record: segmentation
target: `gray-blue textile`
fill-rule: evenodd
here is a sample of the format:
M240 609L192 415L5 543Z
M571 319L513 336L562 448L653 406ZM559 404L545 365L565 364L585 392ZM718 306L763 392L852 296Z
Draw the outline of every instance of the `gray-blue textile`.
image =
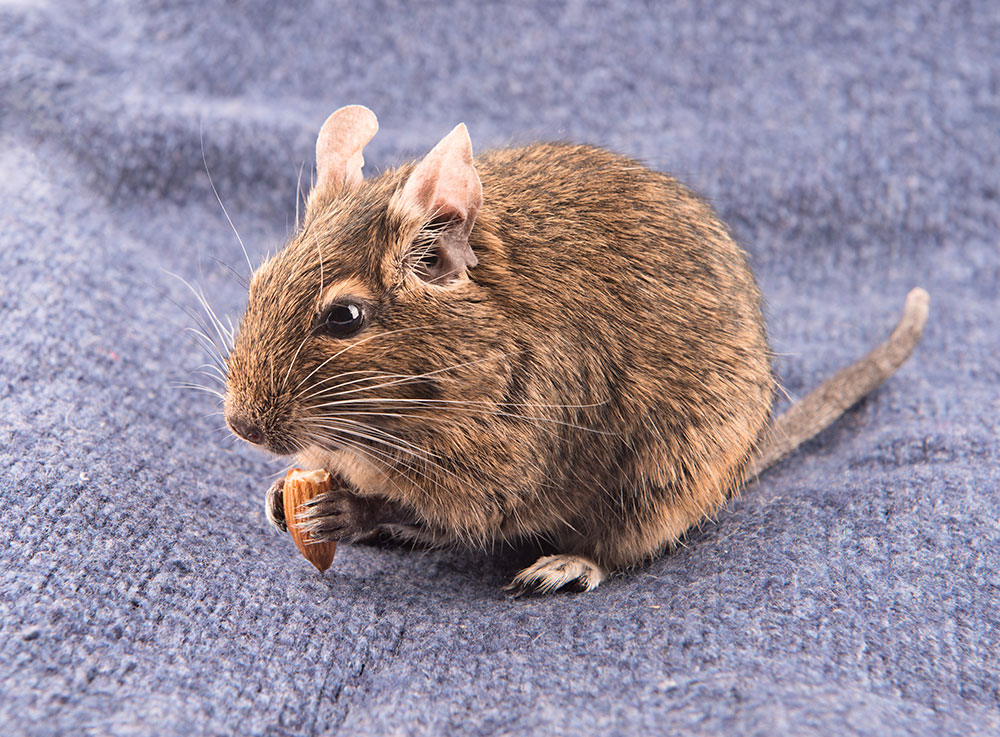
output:
M615 2L465 3L89 2L0 3L0 735L28 735L997 735L1000 727L1000 6L995 2ZM511 599L500 589L526 560L523 555L343 545L331 570L321 576L264 520L262 493L284 466L237 442L223 428L216 396L179 388L206 359L185 331L199 303L175 274L205 292L218 313L239 318L249 266L205 175L206 165L253 262L282 244L294 224L297 181L308 187L316 132L330 111L355 102L375 110L382 128L365 152L370 172L420 155L463 120L477 149L543 138L595 142L673 173L709 198L749 253L762 285L780 382L797 397L889 335L911 286L924 285L933 301L923 344L895 377L686 538L683 547L590 593Z

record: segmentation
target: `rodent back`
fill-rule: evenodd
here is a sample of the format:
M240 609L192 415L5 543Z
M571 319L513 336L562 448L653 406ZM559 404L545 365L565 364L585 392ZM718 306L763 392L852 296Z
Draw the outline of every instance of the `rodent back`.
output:
M488 197L481 220L503 252L483 258L475 278L516 329L558 363L551 368L565 378L565 398L578 398L582 387L588 401L613 398L626 432L656 407L659 416L679 427L713 423L720 430L738 414L746 419L744 433L755 435L765 425L773 391L769 351L761 311L761 296L742 252L707 204L670 177L649 170L633 161L593 147L549 144L487 153L477 162Z

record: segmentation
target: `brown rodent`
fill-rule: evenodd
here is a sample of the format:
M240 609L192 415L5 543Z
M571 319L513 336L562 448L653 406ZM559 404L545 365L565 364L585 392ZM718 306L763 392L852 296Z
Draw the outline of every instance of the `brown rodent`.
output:
M886 344L834 378L771 427L769 421L775 387L759 292L744 255L708 205L672 178L597 147L546 143L487 152L474 160L465 125L457 126L424 159L364 180L362 150L378 128L368 109L351 105L332 114L318 135L316 183L308 198L304 221L288 245L253 273L247 308L228 359L225 417L236 434L305 468L324 468L344 478L344 487L316 500L307 512L314 537L353 541L382 528L433 544L489 545L497 541L540 540L556 551L518 574L515 585L547 591L572 582L592 590L611 572L634 566L676 543L685 530L714 513L750 477L823 427L892 373L915 347L927 313L926 292L911 292L903 322ZM283 529L280 480L267 494L267 518Z

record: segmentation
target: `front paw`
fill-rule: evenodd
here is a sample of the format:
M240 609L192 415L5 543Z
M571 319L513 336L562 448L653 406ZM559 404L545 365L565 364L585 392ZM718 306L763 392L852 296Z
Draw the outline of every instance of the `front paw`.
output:
M296 514L296 525L301 531L309 533L315 542L355 541L374 532L379 522L378 505L372 501L355 495L344 489L339 489L323 493L307 501Z
M265 515L269 523L282 533L287 531L284 509L283 493L284 477L281 477L274 482L267 491L265 499Z

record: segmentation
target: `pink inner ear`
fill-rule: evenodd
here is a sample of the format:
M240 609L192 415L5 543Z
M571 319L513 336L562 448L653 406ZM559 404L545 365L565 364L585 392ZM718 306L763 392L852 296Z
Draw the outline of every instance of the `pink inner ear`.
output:
M482 185L474 165L471 142L465 124L460 124L438 143L418 165L410 176L402 192L403 200L418 206L430 217L445 216L461 222L461 232L467 238L472 229L477 214L482 202Z
M378 130L378 123L374 114L365 106L351 105L340 109L330 115L321 128L316 145L317 179L315 190L320 191L330 188L336 191L357 186L362 181L363 149Z
M459 278L479 262L470 245L469 238L482 202L482 185L474 165L471 142L466 127L461 123L435 146L414 169L399 196L403 202L421 211L428 220L449 220L435 240L432 264L424 264L418 275L426 282L445 287L457 282Z

